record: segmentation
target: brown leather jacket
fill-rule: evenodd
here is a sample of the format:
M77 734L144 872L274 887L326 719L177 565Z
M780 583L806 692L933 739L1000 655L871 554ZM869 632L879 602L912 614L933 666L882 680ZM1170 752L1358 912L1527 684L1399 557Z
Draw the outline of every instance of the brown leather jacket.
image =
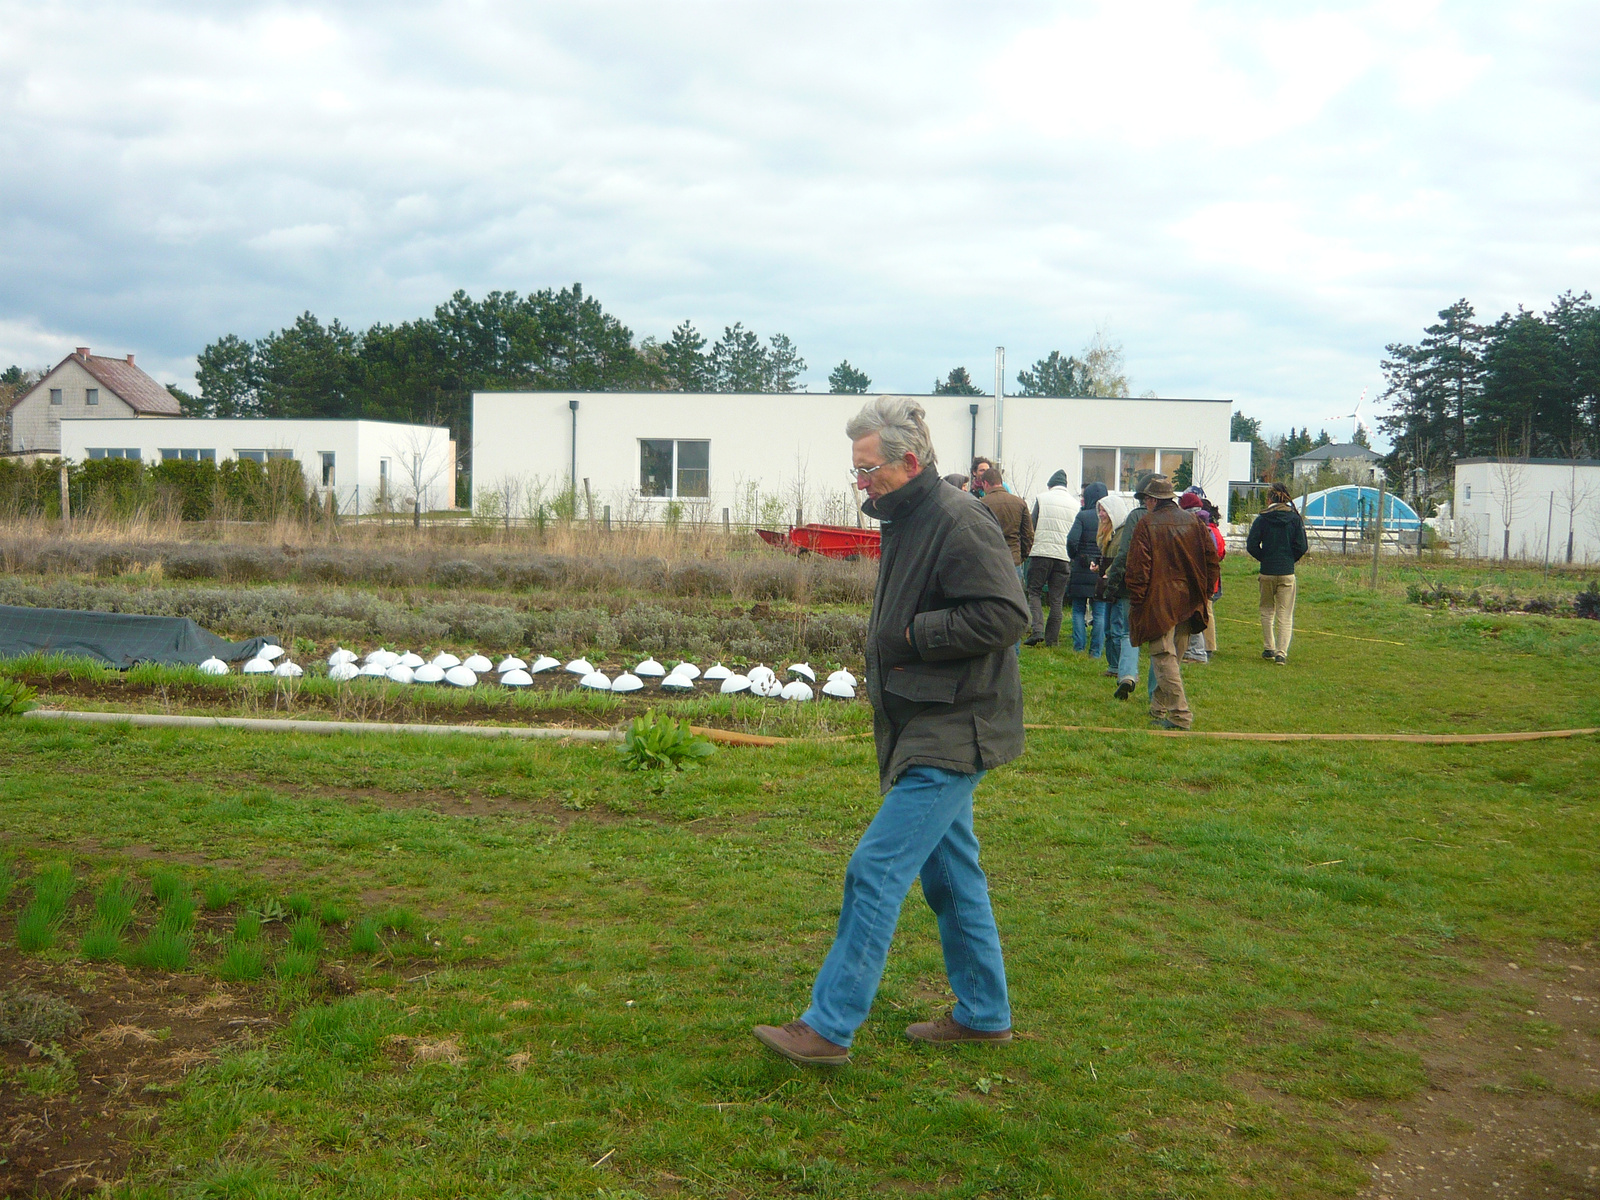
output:
M1027 504L1016 496L997 487L983 496L982 503L994 513L1000 524L1015 565L1019 565L1030 555L1034 537L1033 525Z
M1160 638L1169 628L1184 633L1202 632L1206 626L1206 599L1213 594L1220 580L1219 558L1210 532L1174 501L1165 500L1138 522L1131 538L1124 581L1130 600L1130 641L1138 646Z

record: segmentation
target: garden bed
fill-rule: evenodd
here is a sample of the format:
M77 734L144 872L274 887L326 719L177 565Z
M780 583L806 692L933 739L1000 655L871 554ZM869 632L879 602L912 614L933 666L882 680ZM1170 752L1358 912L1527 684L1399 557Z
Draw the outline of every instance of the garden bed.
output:
M870 730L870 710L863 698L847 702L826 697L800 704L745 695L721 696L712 684L701 684L695 693L662 692L652 684L636 693L614 694L578 688L575 676L565 672L540 673L530 687L514 690L487 683L468 690L439 685L402 685L374 678L339 684L317 675L295 680L241 676L209 677L192 668L138 667L124 674L83 662L65 666L58 661L20 660L5 666L5 674L34 687L43 706L170 714L305 717L396 723L475 724L612 729L652 710L702 726L742 732L796 736L822 736ZM598 668L614 674L625 668L621 663L599 663Z

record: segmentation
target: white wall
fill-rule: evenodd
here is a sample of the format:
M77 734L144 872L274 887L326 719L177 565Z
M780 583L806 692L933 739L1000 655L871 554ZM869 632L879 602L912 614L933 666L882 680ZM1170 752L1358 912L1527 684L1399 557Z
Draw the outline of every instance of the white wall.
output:
M619 517L662 516L669 500L640 497L640 439L709 440L709 499L684 504L718 522L725 507L733 520L793 521L798 502L807 521L855 522L857 509L848 472L851 450L843 428L867 397L825 394L539 393L474 393L472 482L475 509L498 493L517 496L519 516L527 512L526 496L538 489L547 501L567 486L574 450L572 401L576 400L576 481L580 498L587 477L597 515L605 504ZM999 456L1007 481L1022 495L1039 492L1055 469L1065 469L1074 490L1082 487L1082 449L1092 447L1144 447L1196 450L1196 479L1219 503L1227 494L1231 406L1223 400L1004 398L1004 430L996 431L993 397L917 396L926 408L941 474L968 473L974 442L971 405L976 404L976 452ZM752 512L751 485L769 510Z
M1253 442L1229 442L1230 455L1229 482L1254 482L1253 467Z
M1571 533L1573 562L1600 563L1600 462L1560 460L1501 461L1490 459L1471 459L1457 462L1452 510L1455 540L1461 554L1500 559L1506 550L1507 517L1509 508L1509 550L1511 558L1544 563L1548 536L1549 562L1566 562L1568 538Z
M383 487L383 461L388 460L389 481L386 492L398 508L410 509L413 492L412 457L416 454L425 510L454 506L454 459L448 429L364 420L290 420L207 418L170 418L157 421L70 419L62 421L62 457L80 462L90 459L90 450L98 448L138 449L145 464L159 464L164 450L210 450L218 462L239 457L239 450L287 451L300 462L308 483L324 495L321 452L334 453L334 487L342 512L372 512Z
M133 408L114 394L78 362L68 359L53 370L16 404L12 411L12 450L59 450L61 446L61 423L63 419L88 418L129 420L138 416ZM62 392L62 405L50 405L50 390L59 388ZM86 397L88 389L98 389L98 405L87 405Z

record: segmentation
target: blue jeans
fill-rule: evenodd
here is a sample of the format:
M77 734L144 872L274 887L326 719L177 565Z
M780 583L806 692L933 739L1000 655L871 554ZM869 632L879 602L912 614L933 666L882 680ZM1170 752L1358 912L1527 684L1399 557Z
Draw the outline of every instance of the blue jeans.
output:
M912 766L895 782L856 848L847 868L837 935L813 986L811 1005L801 1018L824 1039L849 1047L857 1028L865 1021L878 987L903 901L919 871L924 896L937 918L947 975L958 1001L952 1015L967 1028L992 1032L1010 1028L1011 1019L1002 953L973 826L973 791L986 772L966 774L928 766Z
M1107 602L1087 597L1073 597L1072 604L1073 649L1080 652L1088 645L1090 658L1100 657L1104 645L1107 616ZM1085 631L1091 605L1092 609L1092 635Z
M1131 599L1125 597L1117 601L1117 607L1121 615L1119 622L1122 634L1117 666L1119 679L1131 678L1136 680L1138 676L1139 658L1139 647L1131 642L1131 623L1130 619Z
M1107 601L1107 631L1105 643L1105 654L1107 668L1115 672L1119 669L1122 646L1127 634L1127 613L1120 601Z

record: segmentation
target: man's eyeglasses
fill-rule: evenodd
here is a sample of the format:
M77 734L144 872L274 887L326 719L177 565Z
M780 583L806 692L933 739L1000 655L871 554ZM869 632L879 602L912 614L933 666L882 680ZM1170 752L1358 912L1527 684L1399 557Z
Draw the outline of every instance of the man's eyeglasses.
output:
M889 464L883 463L873 467L863 468L853 467L849 468L849 477L854 482L858 482L869 478L873 474Z

